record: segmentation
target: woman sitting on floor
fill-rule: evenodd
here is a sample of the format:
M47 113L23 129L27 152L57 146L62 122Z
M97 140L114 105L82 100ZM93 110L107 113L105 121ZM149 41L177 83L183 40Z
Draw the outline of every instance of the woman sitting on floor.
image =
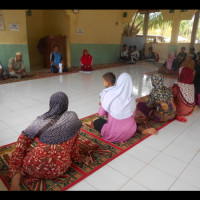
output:
M179 81L173 85L173 97L176 108L177 117L178 116L185 116L189 115L193 111L195 104L195 90L193 82L193 72L191 68L187 67L181 67L179 71Z
M194 73L194 70L195 62L190 55L187 55L184 61L180 66L180 68L183 67L188 67L192 69Z
M133 95L133 86L131 76L127 73L122 73L119 77L116 83L116 86L113 86L111 90L108 91L105 95L101 96L101 105L98 112L100 116L108 116L108 121L104 119L100 118L93 122L95 129L99 131L104 139L110 142L124 142L130 139L136 133L137 127L136 122L134 118L136 113L136 103L135 99ZM154 128L150 128L145 130L141 127L138 128L143 134L149 133L150 134L156 134L156 130Z
M174 60L172 64L172 74L174 74L177 70L178 72L178 70L180 66L184 61L187 55L186 51L185 53L186 48L185 47L181 47L181 51L179 52L177 56Z
M80 61L81 61L81 71L92 71L92 63L93 59L91 55L89 54L87 49L86 48L83 52L83 54Z
M138 103L138 109L142 112L149 118L159 123L160 122L166 122L170 121L175 118L176 112L175 106L173 102L173 97L171 92L163 84L164 80L162 75L158 73L152 74L151 81L154 88L151 91L149 95L149 99L147 103L141 102Z
M162 66L158 69L158 73L170 75L172 74L172 64L175 58L173 53L170 53L168 56L168 58L165 62L163 66Z
M22 132L17 141L16 148L12 154L9 161L9 172L11 179L11 186L10 190L20 190L20 182L27 184L37 181L41 179L49 179L61 176L71 166L72 160L77 161L82 161L83 157L79 155L78 147L78 143L79 131L82 125L82 124L75 112L68 111L68 98L65 93L61 92L57 92L51 96L50 103L50 107L49 111L38 117L33 122L28 128ZM37 138L38 142L37 147L30 148L31 144Z

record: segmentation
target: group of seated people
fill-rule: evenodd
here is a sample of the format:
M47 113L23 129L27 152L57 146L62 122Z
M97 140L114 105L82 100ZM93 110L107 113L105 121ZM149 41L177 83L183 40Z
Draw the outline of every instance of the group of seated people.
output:
M53 51L50 55L51 69L52 72L54 73L58 73L59 71L59 65L61 62L62 66L62 72L67 72L68 70L69 69L65 66L64 65L62 53L59 51L59 47L56 43L53 47ZM89 54L87 49L83 50L83 55L82 55L80 60L81 66L81 71L92 71L92 67L93 57Z
M17 52L15 56L15 57L10 58L8 62L7 69L3 66L1 62L0 63L0 80L4 80L8 78L16 78L20 79L29 75L26 71L26 70L23 59L22 58L22 54L21 52ZM63 58L62 54L59 49L59 45L55 44L53 47L53 50L51 54L50 55L50 62L51 72L55 73L64 72L68 72L68 68L65 66L64 65ZM92 71L92 56L87 52L89 51L85 49L83 52L83 54L80 60L81 62L81 71ZM61 66L61 70L60 68Z
M158 62L159 60L159 54L153 51L153 48L151 47L148 48L149 51L148 56L145 56L145 50L143 47L139 52L137 49L136 45L131 46L130 45L128 49L126 44L124 44L120 53L120 61L121 61L127 62L131 64L137 63L135 62L139 60L144 60L154 62Z
M158 70L159 73L171 75L178 74L178 71L180 67L185 66L190 66L192 70L194 70L195 64L198 62L199 58L200 52L196 53L195 52L195 48L193 48L193 47L189 49L189 53L188 54L185 52L186 48L185 47L181 47L181 50L176 57L175 57L174 53L169 53L168 57L163 65Z
M125 142L134 136L137 131L143 134L148 134L157 135L156 129L148 125L148 120L153 120L158 123L163 122L168 122L176 118L181 121L185 120L184 116L191 114L195 108L197 102L195 100L195 89L193 81L193 72L190 67L184 66L179 71L179 78L178 82L174 84L172 90L164 86L164 80L163 75L159 73L155 73L151 76L151 80L153 88L150 93L147 102L139 102L137 105L133 92L133 84L131 75L125 72L121 73L117 80L112 72L105 73L102 78L104 88L99 96L100 100L99 104L100 106L98 111L99 117L92 124L94 129L100 132L103 139L110 142ZM78 141L80 128L82 127L82 123L75 112L68 110L69 100L66 94L62 92L56 92L51 97L49 110L42 115L36 118L20 135L17 142L16 147L11 156L9 162L9 174L11 178L11 186L10 190L21 190L20 183L30 184L41 179L50 179L61 176L67 171L73 161L78 163L87 162L88 157L84 155L79 155ZM136 107L144 114L144 120L137 119L136 114ZM198 83L200 87L200 63L198 60ZM38 143L36 147L29 149L30 145L36 139Z

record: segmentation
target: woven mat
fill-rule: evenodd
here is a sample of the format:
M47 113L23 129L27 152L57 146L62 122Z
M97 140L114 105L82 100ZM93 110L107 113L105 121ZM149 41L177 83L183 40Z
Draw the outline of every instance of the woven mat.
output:
M89 161L80 163L73 162L70 168L60 177L52 179L47 179L39 181L31 185L27 185L21 184L22 190L28 191L32 190L37 191L59 191L66 190L85 178L96 171L100 168L105 165L112 160L119 156L145 139L150 136L149 134L143 135L137 133L131 138L127 142L119 143L113 143L105 141L101 136L99 132L93 129L92 124L93 121L99 117L97 113L81 119L83 126L80 131L79 142L79 148L80 154L85 154L89 149L93 151L86 155L89 157ZM13 143L0 147L0 190L9 190L10 185L11 181L8 175L8 161L10 156L12 152L15 148L16 143ZM171 122L165 123L156 123L153 121L149 121L148 124L158 130L165 126ZM136 116L136 120L144 120L144 115L137 109ZM138 101L146 102L149 96L145 96L138 99L135 101L140 102ZM35 140L32 145L33 147L37 145L37 140Z

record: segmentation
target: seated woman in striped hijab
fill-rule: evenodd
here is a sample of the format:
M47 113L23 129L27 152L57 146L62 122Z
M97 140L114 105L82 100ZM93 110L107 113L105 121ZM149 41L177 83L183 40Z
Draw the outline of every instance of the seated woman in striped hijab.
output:
M16 144L16 148L13 152L10 158L9 163L9 174L11 178L11 186L10 190L21 190L20 186L20 182L27 184L32 183L41 179L49 179L61 176L70 166L73 161L82 161L83 157L79 155L78 147L78 143L79 131L82 125L76 113L72 111L68 111L68 98L65 93L61 92L57 92L51 96L50 101L50 107L49 111L40 116L38 116L36 120L21 133ZM36 138L38 142L37 147L29 148Z

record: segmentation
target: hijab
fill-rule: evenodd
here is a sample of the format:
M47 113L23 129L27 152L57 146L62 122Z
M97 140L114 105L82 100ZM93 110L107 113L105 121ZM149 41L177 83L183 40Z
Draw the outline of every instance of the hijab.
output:
M188 106L190 106L190 107L195 105L195 91L193 81L193 70L191 68L187 67L181 67L179 71L179 79L178 83L175 83L174 86L175 87L177 88L181 98L182 102Z
M113 86L106 94L102 95L101 100L101 104L104 110L110 114L110 115L116 119L120 119L119 120L128 118L133 115L134 112L136 108L136 103L135 99L133 95L133 85L131 76L127 73L122 73L118 78L117 83L116 81L116 86Z
M164 79L162 75L163 74L158 73L154 73L151 77L151 80L153 88L150 93L149 98L148 104L150 104L152 105L161 101L165 101L164 102L171 100L173 96L172 97L172 93L164 86Z
M35 138L39 131L51 121L51 119L59 115L61 115L61 116L57 122L44 131L42 135L40 136L39 141L46 144L59 144L68 140L74 136L79 130L81 128L82 124L75 112L69 111L67 111L69 102L68 103L68 98L66 94L62 92L57 92L52 95L50 99L49 107L49 111L40 116L38 116L36 120L33 121L31 125L26 128L22 133L26 136L30 138Z
M172 64L175 58L174 53L170 53L168 58L166 62L166 68L170 70L171 70L172 66Z
M192 61L192 57L189 55L187 55L184 62L179 66L182 67L188 67L192 69L193 71L194 69L194 67L195 63L193 59Z
M89 54L86 55L86 51L87 53L88 51L86 48L83 52L83 54L81 58L81 62L83 66L84 65L88 66L92 65L92 56Z

